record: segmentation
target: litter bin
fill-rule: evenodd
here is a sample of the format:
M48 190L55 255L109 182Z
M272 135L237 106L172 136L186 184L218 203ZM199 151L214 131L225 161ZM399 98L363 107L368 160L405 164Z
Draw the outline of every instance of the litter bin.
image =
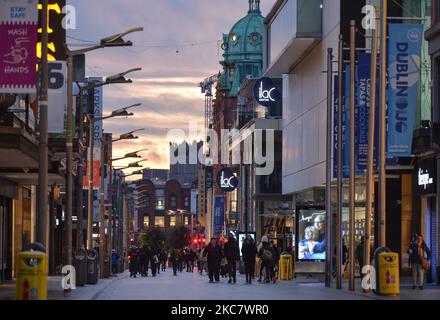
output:
M284 253L280 255L279 270L279 280L292 280L293 278L293 256L287 253Z
M378 254L377 263L377 270L378 276L376 279L376 287L379 295L390 296L398 296L400 293L399 265L399 256L397 253L389 252L383 252Z
M99 262L98 253L95 249L91 249L87 251L87 284L97 284L99 276Z
M16 300L47 300L47 283L48 261L46 253L44 251L44 247L40 244L33 244L24 248L25 251L18 253L18 269L16 287ZM40 251L30 251L35 249Z
M80 249L77 254L74 258L74 264L76 272L76 286L84 286L87 282L87 275L88 271L87 266L87 251L84 249Z
M110 277L111 273L111 256L107 255L105 255L104 258L104 264L103 277L106 278Z

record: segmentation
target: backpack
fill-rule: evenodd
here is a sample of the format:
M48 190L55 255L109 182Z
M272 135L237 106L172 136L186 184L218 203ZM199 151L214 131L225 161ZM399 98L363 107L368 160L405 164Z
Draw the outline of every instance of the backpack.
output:
M273 260L273 256L271 251L268 249L263 249L262 258L265 261L271 261Z

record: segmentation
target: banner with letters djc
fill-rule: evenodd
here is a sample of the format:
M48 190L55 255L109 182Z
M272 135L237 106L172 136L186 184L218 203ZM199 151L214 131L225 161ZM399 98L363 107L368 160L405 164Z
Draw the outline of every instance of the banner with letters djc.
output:
M416 110L420 77L421 48L423 37L423 25L419 24L389 24L389 53L388 62L389 84L387 92L388 100L388 138L387 155L397 157L406 157L411 155L412 151L412 143L414 123Z

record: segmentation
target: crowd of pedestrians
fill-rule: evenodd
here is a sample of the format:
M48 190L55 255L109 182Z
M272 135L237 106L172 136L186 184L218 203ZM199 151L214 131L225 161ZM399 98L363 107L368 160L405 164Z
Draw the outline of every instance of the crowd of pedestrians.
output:
M246 283L251 284L253 279L257 276L259 282L269 283L277 280L278 265L280 257L280 253L275 243L269 241L267 236L263 236L259 245L254 242L253 238L249 235L243 240L241 251L240 251L238 242L231 233L226 241L213 237L207 245L193 246L187 246L183 248L172 248L167 251L163 245L145 245L141 247L132 247L129 254L129 269L130 277L136 278L136 276L147 277L150 275L154 277L162 272L166 271L167 263L172 268L174 277L185 271L191 273L197 272L201 275L207 274L210 283L219 282L221 278L227 278L229 284L235 284L237 280L238 267L243 267L246 278ZM256 261L260 261L259 267L256 268Z

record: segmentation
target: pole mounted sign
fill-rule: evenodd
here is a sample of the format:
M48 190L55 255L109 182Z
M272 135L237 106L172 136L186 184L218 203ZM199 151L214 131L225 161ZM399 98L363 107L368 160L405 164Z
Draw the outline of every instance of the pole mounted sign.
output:
M271 79L267 77L263 77L256 81L254 88L254 96L257 102L261 105L267 107L272 107L276 105L281 99L281 95L280 90L276 87Z
M37 74L35 68L37 61L36 48L37 40L38 4L36 0L18 0L14 1L0 1L0 93L36 93Z
M225 192L230 192L234 191L237 187L238 185L238 181L237 177L233 174L232 170L228 168L223 168L225 169L220 170L217 175L217 183L220 189Z
M389 64L388 69L390 80L390 87L388 91L388 99L389 103L388 112L388 155L398 157L409 157L412 153L412 143L414 123L414 116L416 112L417 100L420 78L420 67L421 49L423 37L423 25L419 24L389 24Z

